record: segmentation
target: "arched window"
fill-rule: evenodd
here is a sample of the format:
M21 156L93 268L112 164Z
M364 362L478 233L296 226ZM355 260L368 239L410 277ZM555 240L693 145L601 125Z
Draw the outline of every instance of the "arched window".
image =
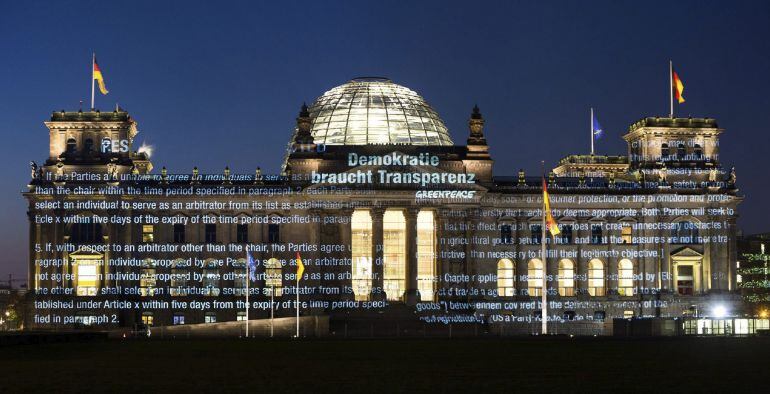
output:
M671 243L678 244L695 244L700 243L698 225L691 221L680 221L673 224L671 228Z
M266 288L268 292L267 295L270 295L269 292L272 291L274 296L282 296L282 268L281 264L279 260L275 258L269 258L265 263L265 271ZM355 285L354 288L355 291Z
M604 266L602 261L597 259L593 259L589 262L588 279L588 289L589 295L594 296L605 296L604 275Z
M669 146L667 143L663 143L661 146L661 160L667 160L670 153L669 150Z
M697 144L695 144L694 147L694 156L695 160L702 160L703 158L703 151L701 145Z
M630 260L626 259L622 259L618 264L618 294L622 296L633 296L634 292L633 285L634 287L633 278L634 273L633 270L633 264Z
M352 283L355 300L362 301L369 300L372 287L372 220L369 211L365 210L355 210L352 215L351 220L351 233Z
M93 141L91 138L87 138L84 142L84 153L88 154L92 153L93 149Z
M591 244L596 244L594 245L602 244L603 242L602 224L592 224L591 227Z
M144 259L140 276L140 286L139 290L141 296L155 296L157 289L156 262L152 259Z
M631 223L626 222L621 224L621 242L624 244L632 244L633 238L633 234L632 223Z
M435 298L437 277L436 277L435 228L434 212L430 210L421 210L417 217L417 271L418 288L420 295L421 301L433 301Z
M515 271L513 262L509 259L499 259L497 266L497 276L498 296L505 297L515 296Z
M677 148L677 159L680 160L684 160L686 155L686 151L685 146L684 144L680 143Z
M563 244L571 244L573 239L573 226L568 224L560 226L560 243Z
M531 296L540 296L542 291L543 271L543 262L538 259L533 259L528 262L528 294Z
M559 261L558 276L559 276L558 283L558 290L560 296L574 296L574 264L571 260L567 259L563 259Z
M73 138L69 138L66 142L66 149L65 153L69 154L73 154L76 152L77 148L77 143L75 139Z
M387 299L393 301L397 301L402 299L406 290L406 222L404 214L401 210L392 210L390 209L385 211L383 218L383 284Z
M503 244L509 244L513 243L512 232L512 226L509 224L504 224L500 226L500 243Z

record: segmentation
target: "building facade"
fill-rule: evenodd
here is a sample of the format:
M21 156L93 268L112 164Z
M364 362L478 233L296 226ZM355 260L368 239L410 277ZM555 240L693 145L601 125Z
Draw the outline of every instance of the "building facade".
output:
M263 175L258 167L253 174L200 174L196 167L188 174L154 174L149 155L132 148L137 124L126 112L55 112L46 124L50 134L49 157L40 168L34 162L28 191L30 303L35 306L27 327L50 328L89 325L104 327L206 323L245 319L246 248L258 263L255 278L250 282L250 318L267 318L273 304L275 316L292 316L298 291L302 315L328 315L335 319L354 318L387 319L387 310L405 311L425 323L528 324L539 319L541 294L548 291L550 320L557 324L574 320L599 321L616 317L645 316L680 317L697 308L705 312L716 305L737 312L740 308L736 282L736 214L739 202L734 171L722 168L718 143L722 130L714 119L646 117L631 125L625 136L629 150L625 156L574 155L566 157L545 178L519 173L496 175L485 132L485 120L477 107L471 112L466 144L455 144L439 115L414 91L382 78L359 78L328 91L298 114L280 175ZM541 253L542 184L546 182L561 234L548 238L547 255ZM305 273L297 286L295 274L298 255L305 264Z

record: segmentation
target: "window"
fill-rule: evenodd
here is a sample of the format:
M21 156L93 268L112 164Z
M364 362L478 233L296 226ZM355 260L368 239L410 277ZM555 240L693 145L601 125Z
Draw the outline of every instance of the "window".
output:
M663 143L661 146L661 160L667 160L669 155L670 155L669 149L669 145L667 143Z
M563 320L568 321L570 321L575 320L576 314L576 312L574 311L564 311L563 314Z
M593 315L594 320L600 321L604 321L606 317L606 312L604 311L595 311Z
M153 326L154 318L154 317L152 312L143 312L141 317L142 321L142 323L146 326Z
M558 276L559 274L558 283L559 287L558 291L560 296L574 296L574 264L571 260L567 259L562 259L559 263Z
M703 160L703 153L702 148L699 144L695 144L694 147L694 159L697 160Z
M147 243L155 242L154 241L154 225L150 225L144 224L146 225L142 225L142 242Z
M185 318L184 314L176 313L178 314L174 314L173 319L173 325L184 325L185 323Z
M497 274L498 296L503 297L510 297L515 295L515 284L514 280L515 276L515 271L513 262L509 259L499 259L497 266Z
M99 283L98 266L101 262L101 260L91 259L76 259L74 262L77 268L77 296L97 296Z
M677 159L680 160L684 160L686 155L686 151L685 146L684 144L680 143L677 148Z
M591 227L591 244L597 245L603 243L603 239L602 226L601 224L592 224Z
M113 146L110 138L106 137L102 139L100 148L100 152L103 153L112 153L113 151Z
M246 312L244 311L239 311L238 313L237 311L236 321L246 321Z
M237 224L236 227L236 242L239 243L248 243L248 225L246 224Z
M573 239L573 226L571 225L564 225L560 227L560 243L563 244L571 244Z
M624 318L628 319L632 319L634 316L635 315L633 310L624 310L623 315Z
M622 296L633 296L634 292L633 285L633 263L627 259L622 259L618 264L618 294Z
M697 244L701 242L699 235L698 227L695 222L687 221L681 221L673 224L671 228L671 243L680 244Z
M432 301L435 299L436 287L436 274L435 231L434 212L429 210L421 210L417 217L417 272L418 288L421 301Z
M265 263L266 283L265 283L267 291L272 291L274 296L280 297L282 294L282 269L281 264L279 260L275 258L269 258Z
M245 259L240 259L232 264L233 268L233 295L246 295L247 279L246 264L247 264Z
M205 224L205 237L204 239L206 243L215 243L217 242L216 231L216 224Z
M77 147L77 143L75 139L73 138L68 138L66 144L66 149L65 153L69 154L73 154L76 153Z
M504 224L500 226L500 243L503 244L509 244L513 243L512 232L512 226L508 224Z
M207 296L218 296L220 292L219 285L220 276L217 268L213 265L209 265L209 267L203 270L203 276L202 280L203 290L204 290L203 294Z
M694 269L693 265L687 265L677 264L676 269L676 282L677 290L678 294L683 295L694 295Z
M100 224L88 223L78 223L72 225L70 232L71 237L70 238L71 242L77 244L88 244L102 241L102 230Z
M187 295L188 292L186 288L188 279L190 278L190 273L187 269L190 265L186 260L178 259L173 264L170 277L170 287L169 292L171 296L182 296Z
M624 244L632 244L633 237L632 236L632 225L629 223L622 223L621 226L621 242Z
M174 224L173 227L173 239L174 243L184 243L185 241L185 225L181 224Z
M351 220L351 233L352 283L355 300L360 301L365 301L369 299L372 288L372 222L370 213L366 210L355 210L352 215Z
M388 300L394 301L401 300L406 290L406 222L403 212L399 210L386 210L383 217L383 266L384 276L383 280L384 290Z
M533 259L528 262L528 294L531 296L540 296L541 294L543 282L543 264L541 260L537 259Z
M207 312L204 317L204 323L216 323L217 319L216 314L213 312Z
M589 263L588 291L590 296L605 296L604 275L604 270L603 261L596 259L592 259Z
M279 243L280 241L280 231L279 225L275 223L272 223L268 225L268 242L271 243Z
M542 226L539 224L533 224L531 225L530 226L530 242L533 244L539 244L541 243L542 233Z
M90 138L86 138L84 144L84 153L88 154L92 153L93 149L93 140Z
M147 259L143 261L140 277L140 283L139 290L141 296L151 296L155 295L157 290L156 285L157 280L155 265L156 267L155 261L151 259Z

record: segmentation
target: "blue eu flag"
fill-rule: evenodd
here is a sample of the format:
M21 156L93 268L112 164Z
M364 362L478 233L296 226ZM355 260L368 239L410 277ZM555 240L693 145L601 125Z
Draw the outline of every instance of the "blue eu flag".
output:
M248 250L247 252L247 268L250 280L252 281L256 281L257 280L256 273L256 262Z
M599 139L601 136L603 132L602 126L600 124L595 114L593 114L592 121L592 132L593 130L594 139Z

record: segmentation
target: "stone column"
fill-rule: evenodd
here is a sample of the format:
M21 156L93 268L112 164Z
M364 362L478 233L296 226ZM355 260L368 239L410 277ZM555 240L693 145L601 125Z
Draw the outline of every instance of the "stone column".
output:
M413 305L420 301L417 277L418 272L417 249L417 216L419 212L419 208L409 208L404 211L406 224L406 304Z
M371 299L376 301L385 299L386 295L384 291L384 270L383 241L383 222L384 208L372 208L370 211L372 222L372 282Z
M338 230L339 230L337 242L339 244L347 246L343 252L336 255L340 258L348 262L337 267L336 270L339 279L337 283L340 288L341 296L341 300L354 300L355 296L353 292L352 273L352 220L353 209L346 208L341 210L336 214L343 218L348 217L347 223L340 219Z

